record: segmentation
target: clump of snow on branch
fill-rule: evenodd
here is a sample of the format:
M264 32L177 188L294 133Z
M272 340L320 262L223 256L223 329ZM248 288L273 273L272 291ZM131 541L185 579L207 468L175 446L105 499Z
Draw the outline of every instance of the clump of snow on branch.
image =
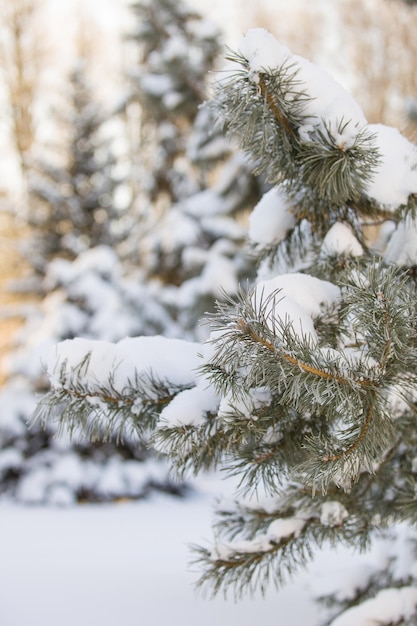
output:
M105 384L112 376L112 385L121 394L128 384L134 384L135 379L141 375L148 375L154 372L161 381L168 381L173 385L187 386L195 384L194 371L199 364L199 356L200 344L177 339L172 339L159 336L143 337L126 338L116 343L78 338L61 342L50 356L47 362L47 369L53 387L58 388L65 385L71 378L73 370L79 367L84 358L88 355L88 365L79 376L78 380L82 383Z
M200 384L193 388L185 390L179 393L160 414L160 423L161 427L172 427L190 425L198 426L204 423L207 412L216 412L219 402L218 397L213 388L207 387Z
M340 222L336 222L330 229L324 238L321 248L321 254L324 256L343 255L356 257L363 255L363 247L356 238L349 226Z
M394 207L407 203L409 194L417 193L417 147L409 141L395 128L379 124L375 124L368 127L371 132L375 134L375 142L380 154L380 162L367 189L367 194L381 204Z
M323 313L323 307L329 307L340 297L340 289L331 283L306 274L294 273L281 275L271 279L259 282L252 297L255 310L262 314L268 326L279 335L289 323L292 327L294 332L301 338L309 337L314 341L317 337L314 325L313 318Z
M290 537L298 537L305 526L305 519L294 517L289 518L281 518L271 522L265 534L259 535L252 540L244 540L228 542L218 542L213 549L211 556L212 560L228 560L236 554L249 553L268 552L278 543Z
M326 71L302 57L292 54L288 48L279 44L272 34L261 28L248 30L238 48L248 61L254 82L258 81L258 74L285 65L294 67L299 83L299 90L307 93L311 99L307 100L302 111L306 118L299 130L299 134L302 141L307 142L311 140L310 136L320 130L326 133L326 126L336 144L346 149L353 145L358 135L366 125L367 121L361 108L354 98Z
M329 501L322 504L320 510L320 521L323 525L332 527L335 526L341 526L344 520L349 516L348 512L344 506L340 502L336 501Z
M291 211L291 205L284 191L279 187L275 187L264 194L260 201L256 205L249 218L249 236L252 241L262 244L275 244L284 239L288 232L294 227L296 222L294 214Z
M408 265L412 266L417 264L417 224L415 220L412 219L408 219L403 222L399 223L396 229L389 240L384 256L384 261L387 263L395 263L398 265Z
M340 616L331 622L330 626L350 626L353 624L359 624L362 626L373 626L376 624L387 625L395 623L399 623L401 619L408 619L412 617L417 606L417 588L412 586L400 588L388 588L381 591L373 598L369 599L362 603L347 610Z

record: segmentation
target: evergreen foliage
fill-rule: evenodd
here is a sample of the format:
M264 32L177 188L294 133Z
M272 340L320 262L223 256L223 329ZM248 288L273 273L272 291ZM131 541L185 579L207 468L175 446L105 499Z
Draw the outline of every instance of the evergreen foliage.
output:
M130 5L138 25L128 37L136 44L139 59L136 71L130 73L132 88L129 102L139 101L142 130L139 169L145 164L146 171L152 171L152 175L143 180L154 208L166 207L198 190L199 186L198 176L190 167L185 157L187 141L200 105L206 97L207 74L213 67L220 50L218 28L181 2L170 0L142 0Z
M106 436L117 427L151 431L154 445L169 456L179 475L217 466L240 481L235 505L219 506L214 547L195 549L202 574L198 584L214 593L232 591L238 596L271 583L279 585L310 559L317 546L342 544L358 550L368 547L373 536L400 521L415 524L416 462L416 247L417 149L392 128L368 125L357 103L325 73L278 44L266 31L256 29L248 33L217 87L213 105L227 132L237 138L258 172L273 186L256 206L251 216L250 231L260 262L256 280L242 293L223 302L209 319L211 338L200 346L200 366L184 358L184 345L162 348L158 340L142 346L136 363L126 343L111 345L111 357L103 364L95 342L62 344L49 368L52 389L38 405L35 417L45 424L52 418L88 434ZM338 594L331 625L359 623L365 616L382 624L414 624L416 619L417 591L414 569L402 574L393 557L382 576L360 581L355 593ZM377 608L386 593L395 601L381 611ZM177 373L182 362L189 375ZM154 362L160 351L163 364ZM410 599L399 606L399 596Z
M216 113L207 105L209 72L215 70L220 49L220 35L217 26L180 2L169 0L142 0L131 5L137 24L129 37L138 58L137 67L130 72L131 90L121 108L128 116L133 114L138 103L140 132L134 169L134 186L139 187L134 199L137 222L129 237L130 255L151 279L161 280L166 286L165 303L186 334L193 337L197 323L206 310L213 310L215 298L222 298L222 292L235 293L239 280L251 273L250 264L242 252L245 241L244 223L248 208L259 199L259 183L251 173L248 161L216 126Z
M195 336L195 321L222 295L219 283L233 293L247 265L240 251L244 240L244 229L235 222L234 214L244 208L255 186L243 157L232 148L219 131L212 133L213 113L207 108L198 109L197 99L188 113L187 124L181 110L174 115L166 111L154 115L143 102L147 126L157 131L164 115L168 124L184 133L181 151L182 163L201 180L186 192L193 194L183 203L168 207L162 221L157 209L146 224L142 221L129 234L129 241L123 240L125 224L132 224L132 210L127 213L115 208L121 181L116 175L119 163L114 160L107 128L115 119L107 116L94 99L85 64L80 61L69 79L69 108L64 108L59 128L63 135L62 146L55 146L50 159L37 164L38 172L32 171L32 225L35 236L31 239L30 260L40 274L39 287L45 297L37 310L30 310L8 367L8 381L0 395L0 407L7 416L0 426L0 492L11 495L19 501L63 504L76 500L108 500L122 497L139 498L153 488L183 493L184 484L174 484L167 477L163 460L156 464L147 433L155 423L153 407L167 401L178 389L160 398L156 388L164 386L164 380L155 383L144 413L142 428L132 431L129 419L118 412L104 447L82 441L74 443L67 440L68 428L60 439L56 439L57 429L50 424L44 431L39 424L32 424L28 432L25 427L35 403L35 395L45 391L44 359L55 344L76 336L104 341L117 341L126 335ZM210 39L218 34L212 26L184 9L167 29L171 35L160 47L161 73L167 78L174 67L164 67L164 46L171 49L174 41L182 40L191 20L197 37ZM155 266L168 282L175 275L175 285L166 286L159 280L150 280L142 244L145 239L159 252ZM139 205L149 192L149 184L157 174L144 157L143 167L147 174L137 181L143 187L134 201ZM122 395L140 385L144 394L150 383L149 375L142 381L133 376ZM90 385L83 392L85 399L84 416L91 414ZM87 426L97 439L103 431L99 421ZM164 138L157 133L156 150L164 152ZM164 174L169 177L175 165L168 159ZM198 57L203 77L208 60ZM139 267L132 269L132 257L140 256ZM184 62L189 62L187 49L183 41ZM210 176L219 163L220 176ZM132 445L134 435L139 435L140 445ZM174 3L169 3L170 12L180 8ZM130 403L138 404L138 390ZM115 393L112 376L108 382ZM62 155L61 167L55 162ZM142 68L144 76L151 70ZM157 72L159 64L151 66Z
M61 431L58 438L56 425L50 424L45 429L39 424L30 424L38 395L47 389L44 368L45 355L60 341L81 336L100 340L117 341L127 334L132 335L162 333L166 336L179 333L179 329L159 301L160 295L156 285L144 285L124 275L120 261L110 247L100 246L82 253L74 261L58 258L49 264L43 287L46 294L41 304L28 312L28 320L20 332L7 369L8 379L0 391L0 494L22 503L64 505L79 501L100 502L124 498L135 499L145 497L153 489L182 495L185 491L185 484L174 483L168 476L168 469L162 458L156 462L155 455L149 447L147 434L142 433L140 444L131 441L127 431L122 445L116 431L108 436L105 445L85 440L75 441L70 439L67 428ZM85 405L91 408L91 402Z
M116 161L111 148L109 137L105 135L105 124L110 120L95 100L92 88L87 79L87 70L84 60L79 60L70 76L68 106L57 118L59 136L65 138L62 143L54 142L53 153L48 161L38 161L30 179L31 208L29 214L29 221L33 235L27 256L35 270L44 275L49 261L58 256L73 260L83 251L99 245L114 244L125 236L122 218L125 207L117 206L116 194L122 182L116 174Z

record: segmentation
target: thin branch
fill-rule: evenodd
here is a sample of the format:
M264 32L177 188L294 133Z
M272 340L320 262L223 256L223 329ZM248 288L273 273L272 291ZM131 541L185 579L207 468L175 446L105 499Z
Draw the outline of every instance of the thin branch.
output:
M351 380L339 375L336 375L303 362L289 354L284 350L280 350L280 353L285 360L303 371L314 375L318 377L334 381L343 384L351 384L352 381L362 387L367 387L374 386L374 380L366 378L357 379L353 378ZM277 351L274 345L254 331L244 320L241 319L237 321L239 329L242 330L256 342L261 344L271 352L275 354Z
M264 75L260 73L259 76L259 83L258 83L260 91L269 107L275 118L278 122L292 138L296 138L296 134L294 130L287 119L281 112L277 106L273 96L269 90L265 80Z
M82 392L78 391L74 388L69 389L65 387L65 392L74 397L81 400L85 400L93 396L99 396L101 400L108 404L120 404L121 400L126 405L134 405L137 399L136 397L120 394L120 396L111 396L98 390L87 392ZM175 396L175 394L164 397L155 399L145 398L141 397L142 402L144 405L148 404L161 405L163 406L169 403Z
M390 358L392 345L391 334L391 328L388 315L386 304L386 299L383 293L380 291L377 295L378 300L382 305L384 310L383 315L385 323L386 337L386 341L383 352L380 366L381 370L385 370L387 364Z
M355 441L345 450L335 454L323 456L321 460L326 463L331 462L335 462L347 458L353 454L358 448L365 438L369 430L372 421L372 417L374 412L374 407L370 406L366 415L363 425L359 434Z

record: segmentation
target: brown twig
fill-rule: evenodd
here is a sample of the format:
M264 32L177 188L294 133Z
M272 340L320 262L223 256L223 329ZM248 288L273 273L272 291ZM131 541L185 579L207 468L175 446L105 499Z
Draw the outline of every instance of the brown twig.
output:
M259 82L258 84L260 92L264 98L275 118L278 122L290 136L295 137L295 132L294 130L286 118L281 112L277 106L273 96L269 90L267 85L263 74L259 74Z
M366 415L363 425L359 434L357 438L346 450L330 455L323 456L321 460L324 462L333 462L341 460L342 458L346 458L356 451L356 450L365 438L369 429L372 420L373 410L373 406L370 406Z
M283 350L279 352L285 360L303 371L314 375L318 377L334 381L343 384L351 384L352 380L354 382L362 387L371 386L375 383L370 379L348 379L342 376L333 374L301 361ZM263 345L271 352L276 353L276 349L273 344L259 335L243 321L239 319L238 323L238 327L243 330L255 341Z

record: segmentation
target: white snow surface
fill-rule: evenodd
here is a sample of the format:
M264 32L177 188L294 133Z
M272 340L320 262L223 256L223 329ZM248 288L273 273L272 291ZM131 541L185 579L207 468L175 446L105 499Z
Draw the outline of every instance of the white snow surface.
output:
M358 555L347 549L328 549L320 552L305 572L301 571L278 592L271 585L264 598L258 594L237 602L220 596L213 600L196 593L194 585L199 573L190 564L189 544L205 545L213 535L210 527L214 496L223 494L228 499L233 491L226 481L210 475L200 480L198 493L185 499L156 495L145 501L106 505L67 506L62 508L30 507L3 502L0 506L1 527L0 542L0 586L2 590L0 614L2 626L113 626L118 623L127 626L164 626L178 621L183 626L230 626L234 624L245 626L261 623L265 626L318 626L324 623L322 612L312 597L338 590L341 598L353 597L353 590L362 587L384 562L378 550ZM416 606L417 588L382 591L374 600L333 621L332 626L375 626L370 617L397 617ZM276 526L275 533L287 536L290 529L298 531L293 519L288 521L288 528ZM398 554L398 544L387 540L387 559ZM405 542L404 546L410 558L409 542Z
M252 241L262 244L278 244L296 224L295 216L291 211L291 206L285 193L279 185L266 192L254 208L249 218L249 236Z
M367 188L367 194L382 204L395 208L402 204L406 204L409 194L417 194L417 147L408 140L395 128L379 124L373 124L368 127L371 133L375 134L375 142L380 154L381 162L371 182Z
M264 599L259 594L235 603L232 598L226 600L221 596L213 600L197 595L194 586L198 574L190 565L189 543L205 544L211 533L210 525L213 493L220 485L207 479L201 495L185 499L157 496L143 502L112 505L92 505L56 508L21 507L4 503L0 507L1 526L0 543L0 586L2 593L0 613L2 626L114 626L119 623L125 626L180 624L184 626L229 626L233 624L248 626L260 622L265 626L276 626L277 620L285 626L312 626L320 621L316 618L318 610L309 597L307 574L277 593L272 587Z
M274 278L258 283L253 296L253 304L256 311L262 311L266 321L271 328L278 336L282 331L283 325L291 324L294 332L300 337L310 338L313 342L317 338L313 318L323 312L323 306L329 306L336 301L340 294L339 288L331 283L306 274L293 273L280 275Z

